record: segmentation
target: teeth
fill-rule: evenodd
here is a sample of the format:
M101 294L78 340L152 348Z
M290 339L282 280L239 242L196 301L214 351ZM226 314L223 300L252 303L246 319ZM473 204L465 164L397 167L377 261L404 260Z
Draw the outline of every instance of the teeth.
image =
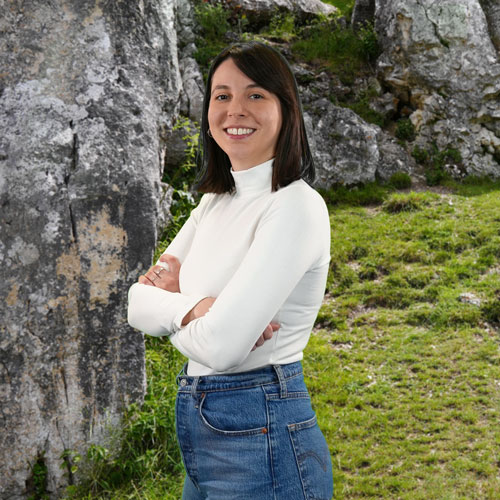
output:
M251 134L254 130L255 129L243 128L228 128L227 130L228 134L233 135L244 135Z

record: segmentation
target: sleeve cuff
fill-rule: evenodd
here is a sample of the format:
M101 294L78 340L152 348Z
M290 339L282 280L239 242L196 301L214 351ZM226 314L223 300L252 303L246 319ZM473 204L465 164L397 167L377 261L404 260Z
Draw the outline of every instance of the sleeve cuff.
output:
M168 335L174 333L180 329L183 318L204 296L200 295L194 296L187 296L180 293L171 292L150 286L137 283L130 288L129 294L128 317L129 324L133 327L149 335L157 336Z

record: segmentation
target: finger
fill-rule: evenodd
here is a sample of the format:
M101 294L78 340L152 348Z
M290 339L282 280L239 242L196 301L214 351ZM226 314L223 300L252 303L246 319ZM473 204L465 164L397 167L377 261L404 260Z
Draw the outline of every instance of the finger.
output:
M268 340L272 338L274 333L272 329L269 325L265 330L262 335L262 337L265 339L263 340Z
M154 265L151 270L160 278L161 278L161 273L164 272L165 272L165 268L163 266L159 265Z
M270 322L270 324L269 324L271 327L273 331L273 332L278 330L279 329L281 325L279 323L275 322Z
M180 261L175 256L168 254L164 254L158 259L162 262L167 264L169 268L169 271L177 274L181 266Z
M263 335L261 335L258 339L255 344L256 347L259 347L263 345L265 341Z
M144 275L140 277L139 280L140 283L145 284L151 286L155 286L153 281L146 276L148 275ZM141 280L142 277L142 282Z

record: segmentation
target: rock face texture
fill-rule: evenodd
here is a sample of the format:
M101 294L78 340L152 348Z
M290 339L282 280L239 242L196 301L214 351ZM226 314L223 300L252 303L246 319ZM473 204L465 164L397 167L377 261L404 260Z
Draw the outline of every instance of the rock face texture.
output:
M332 14L338 12L334 6L324 3L320 0L239 0L235 1L224 2L232 7L239 13L243 13L249 17L251 21L265 21L270 19L277 11L282 10L293 12L300 18L303 19L319 14Z
M165 147L159 135L160 123L172 123L182 105L187 112L199 105L184 95L177 44L189 45L190 26L186 24L191 7L186 1L146 0L123 2L8 0L2 3L0 57L0 349L0 499L21 500L33 494L32 467L37 461L47 467L47 485L51 498L59 498L65 486L73 480L70 469L61 469L63 450L84 453L89 442L100 442L119 418L125 406L143 397L145 381L143 339L126 324L127 288L150 263L156 240L156 224L159 212L161 162ZM188 59L183 70L190 71Z
M478 0L419 0L415 2L400 0L378 0L376 6L376 29L384 52L378 60L378 75L400 101L402 107L407 105L412 111L410 118L417 130L417 142L424 146L435 142L439 149L455 148L460 151L467 174L500 176L500 69L499 54L495 47L494 42L498 45L498 9L493 1L483 0L484 12Z
M355 185L361 183L372 182L378 179L386 180L397 171L411 173L416 164L411 156L390 136L377 126L366 122L357 115L352 110L336 106L326 99L320 99L311 104L311 110L305 113L306 128L316 167L316 177L315 186L328 189L333 184Z
M316 167L316 175L315 186L328 189L334 184L354 185L374 181L378 179L386 180L396 172L411 173L415 167L414 159L393 137L376 125L366 122L350 109L334 105L330 100L323 96L338 96L350 92L349 88L331 78L328 74L322 73L316 76L310 71L298 65L292 67L298 81L307 133ZM394 107L393 98L389 93L389 101L386 105L389 114ZM372 88L379 86L375 78L364 83ZM385 94L378 99L386 100ZM378 87L378 93L383 91Z

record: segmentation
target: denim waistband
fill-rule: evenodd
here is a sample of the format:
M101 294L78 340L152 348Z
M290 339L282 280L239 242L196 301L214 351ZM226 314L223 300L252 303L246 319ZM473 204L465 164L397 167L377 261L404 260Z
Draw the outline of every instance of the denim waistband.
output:
M298 375L302 374L302 364L300 360L289 364L277 365L270 365L250 371L231 374L222 374L193 377L186 374L187 363L186 363L177 378L177 383L179 387L179 392L187 392L204 391L202 392L238 389L262 385L279 383L282 386L286 386L283 382Z

